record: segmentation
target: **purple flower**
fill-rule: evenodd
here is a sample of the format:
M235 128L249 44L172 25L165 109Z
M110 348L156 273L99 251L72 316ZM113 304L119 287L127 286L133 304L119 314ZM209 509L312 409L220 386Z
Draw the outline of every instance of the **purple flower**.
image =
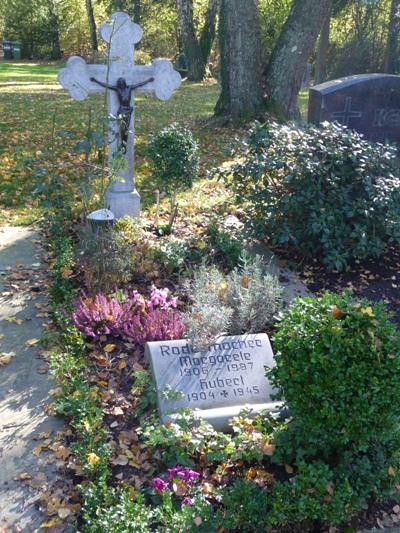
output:
M193 499L188 497L185 497L182 501L182 506L192 506L193 504Z
M162 493L169 488L169 485L164 480L159 477L155 477L151 482L151 485L157 492Z
M167 470L168 474L167 473L168 480L171 481L176 478L179 478L188 484L191 484L199 479L200 474L188 468L178 465L173 468Z

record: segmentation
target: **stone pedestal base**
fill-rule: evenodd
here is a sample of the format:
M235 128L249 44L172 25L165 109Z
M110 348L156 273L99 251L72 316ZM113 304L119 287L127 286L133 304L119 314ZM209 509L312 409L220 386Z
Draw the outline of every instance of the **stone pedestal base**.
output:
M136 189L129 192L118 192L108 191L106 195L106 199L107 207L114 215L115 219L121 218L125 216L138 217L140 213L140 196Z

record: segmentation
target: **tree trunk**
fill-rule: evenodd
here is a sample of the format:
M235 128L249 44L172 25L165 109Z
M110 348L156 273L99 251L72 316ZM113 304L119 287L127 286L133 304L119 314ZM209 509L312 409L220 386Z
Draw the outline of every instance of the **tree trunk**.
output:
M388 38L387 45L384 68L384 73L395 74L397 65L398 45L400 30L400 0L392 0L390 18L388 32Z
M331 12L329 12L322 27L317 47L316 68L315 82L318 84L325 82L327 77L327 57L329 48L330 40L330 34Z
M205 22L201 33L199 42L202 54L203 61L205 65L207 64L211 51L215 36L216 22L216 18L220 1L221 0L209 0L208 6L207 10L205 14Z
M316 40L324 22L331 8L333 0L294 0L291 11L272 54L267 71L266 80L267 94L270 106L276 113L288 118L299 118L298 96L307 62L315 46Z
M141 20L142 13L142 9L141 0L133 0L132 3L133 4L132 7L133 21L138 24L140 24Z
M193 17L193 0L177 0L177 9L179 17L182 34L182 38L188 69L188 79L192 81L200 81L204 78L205 70L205 65L203 59L202 53L195 29Z
M50 28L51 28L50 33L50 40L52 48L51 59L56 60L60 59L62 57L60 41L59 23L53 0L48 0L47 5L48 5Z
M93 52L98 50L97 30L94 15L92 1L90 0L85 0L87 16L88 18L90 33L90 37L91 47Z
M215 109L215 114L227 116L233 123L239 123L246 122L256 117L260 112L262 105L261 63L261 39L257 0L222 0L220 12L219 33L221 60L221 93Z

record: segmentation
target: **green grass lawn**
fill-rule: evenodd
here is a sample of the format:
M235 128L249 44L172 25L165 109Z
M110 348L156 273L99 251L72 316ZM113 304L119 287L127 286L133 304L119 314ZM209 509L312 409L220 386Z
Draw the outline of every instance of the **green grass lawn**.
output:
M67 183L81 181L85 174L82 165L84 157L73 152L77 141L85 138L90 120L92 128L101 128L106 113L103 95L93 95L82 102L73 101L57 82L57 74L62 64L42 64L0 61L0 221L31 222L37 215L36 202L32 196L32 191L44 182L54 181L54 176L58 176ZM236 137L243 135L244 131L213 127L206 121L213 116L213 110L219 94L219 86L214 80L201 83L184 83L168 102L162 102L150 96L138 95L136 99L135 123L136 143L136 180L147 204L155 197L145 157L145 148L149 135L176 121L189 127L199 141L201 154L201 175L226 160L225 150L234 144ZM303 115L307 105L307 91L302 91L300 101Z
M59 64L44 64L20 62L12 62L1 60L0 63L0 85L3 83L21 82L38 83L55 83L57 80L57 76L60 66Z

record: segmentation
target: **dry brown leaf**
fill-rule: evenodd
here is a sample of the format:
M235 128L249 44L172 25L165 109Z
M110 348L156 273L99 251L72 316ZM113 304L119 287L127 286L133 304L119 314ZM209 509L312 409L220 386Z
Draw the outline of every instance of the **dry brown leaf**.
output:
M112 464L120 466L125 466L128 464L129 460L127 456L120 454L116 459L112 460Z
M110 415L111 414L115 416L120 416L124 414L124 412L121 407L117 406L116 406L110 411Z
M115 350L116 346L115 344L108 344L104 347L104 351L107 353L110 353Z
M27 473L28 472L24 472L20 474L19 473L18 479L23 481L26 480L31 480L32 478L31 474Z
M30 339L25 342L25 345L29 347L33 347L34 346L40 342L40 339L34 338Z
M71 515L71 511L69 508L63 507L65 508L60 508L57 510L58 516L62 519L64 519Z
M42 523L40 527L45 529L47 528L51 528L55 526L60 523L60 518L56 517L44 523Z
M263 454L268 455L266 456L271 456L274 454L276 447L275 445L268 443L268 441L263 440L260 447Z
M293 467L287 464L283 465L285 466L285 470L288 474L292 474L294 471Z

